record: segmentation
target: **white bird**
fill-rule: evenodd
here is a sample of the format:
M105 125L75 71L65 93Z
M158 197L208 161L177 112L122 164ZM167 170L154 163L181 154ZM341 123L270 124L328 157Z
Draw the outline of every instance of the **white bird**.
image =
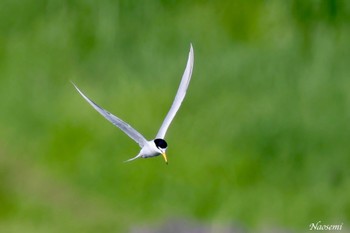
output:
M166 155L167 143L164 139L167 130L175 116L186 94L186 91L190 82L193 67L194 59L194 54L192 45L191 43L186 67L180 84L176 95L171 107L164 120L154 140L149 141L145 139L145 137L132 127L128 124L116 116L107 111L95 103L80 91L78 87L73 83L72 83L77 90L84 99L97 111L104 117L113 124L120 129L136 142L138 143L141 148L140 152L134 157L124 162L128 162L134 160L138 158L147 158L162 155L167 165L167 157Z

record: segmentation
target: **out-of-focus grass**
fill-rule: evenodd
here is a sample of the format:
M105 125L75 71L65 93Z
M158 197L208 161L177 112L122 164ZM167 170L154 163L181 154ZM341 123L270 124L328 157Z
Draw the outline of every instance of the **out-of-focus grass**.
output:
M108 2L64 1L28 2L2 1L0 5L0 108L0 232L78 232L124 231L131 226L157 223L173 217L193 219L209 223L229 224L235 222L251 228L258 228L269 226L296 229L308 229L309 223L320 220L328 224L350 223L349 127L350 85L348 63L350 59L349 30L346 26L348 3L339 1L340 6L322 3L306 4L297 1L284 4L277 1L255 4L238 1L233 5L229 3L180 3L149 1L146 6L132 1ZM165 166L161 158L141 160L126 164L121 162L138 153L137 145L93 110L76 92L69 81L73 80L86 93L99 104L127 121L150 139L155 135L173 99L185 65L190 41L195 47L195 65L192 82L186 98L167 135L169 160L169 166Z

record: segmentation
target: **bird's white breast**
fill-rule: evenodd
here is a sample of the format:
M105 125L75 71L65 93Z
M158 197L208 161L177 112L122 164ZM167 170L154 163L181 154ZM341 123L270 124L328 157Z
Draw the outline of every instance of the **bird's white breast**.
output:
M157 156L161 155L160 154L160 153L157 147L156 147L154 142L152 141L148 141L141 150L142 157L145 158Z

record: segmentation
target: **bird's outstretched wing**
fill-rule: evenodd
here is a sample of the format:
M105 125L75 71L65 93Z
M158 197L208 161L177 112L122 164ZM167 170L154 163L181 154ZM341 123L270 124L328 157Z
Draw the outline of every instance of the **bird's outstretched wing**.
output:
M109 121L119 128L131 138L138 143L141 148L144 146L147 141L142 135L128 124L119 118L115 116L101 107L95 103L81 92L77 86L72 82L72 83L77 90L84 99L96 110L104 117Z
M186 94L186 91L190 82L193 67L194 59L194 54L192 44L190 46L190 52L189 52L187 64L179 87L176 95L171 107L162 124L157 134L156 138L164 138L167 130L176 114Z

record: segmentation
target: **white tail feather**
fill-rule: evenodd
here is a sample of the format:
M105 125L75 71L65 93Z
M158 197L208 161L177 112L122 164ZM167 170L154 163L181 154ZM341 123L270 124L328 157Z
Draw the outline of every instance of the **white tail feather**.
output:
M141 156L139 153L138 155L132 158L125 161L124 160L125 163L128 162L132 161L136 159L141 158Z

